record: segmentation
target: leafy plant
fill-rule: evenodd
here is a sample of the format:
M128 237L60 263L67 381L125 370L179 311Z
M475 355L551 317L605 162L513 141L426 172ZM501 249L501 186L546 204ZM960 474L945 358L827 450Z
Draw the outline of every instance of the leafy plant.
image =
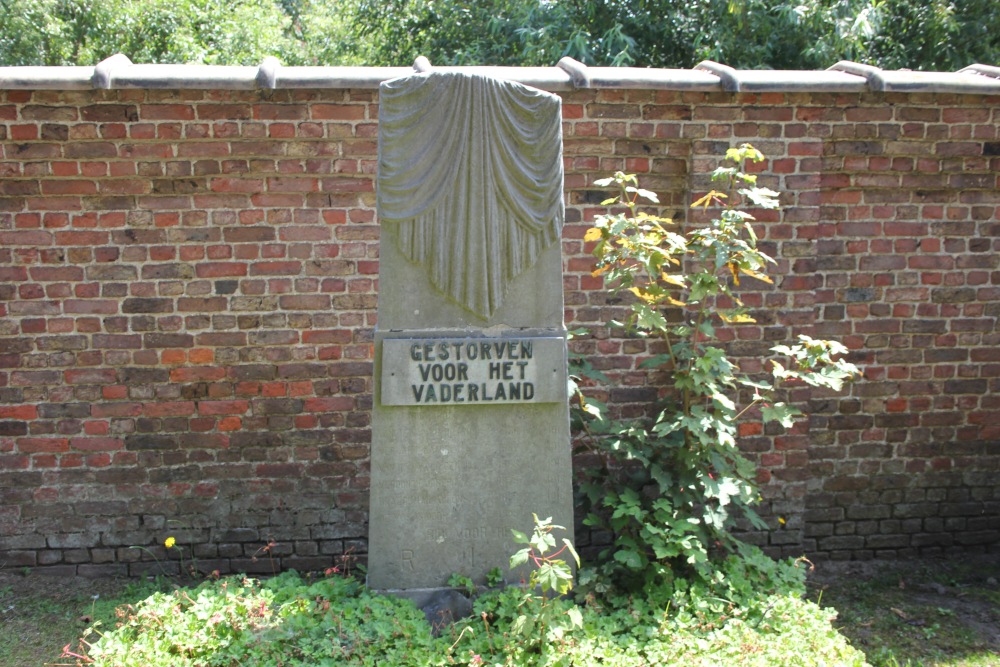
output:
M469 577L458 573L453 573L449 578L447 582L448 586L453 588L462 590L467 596L471 597L475 595L477 587L473 580Z
M620 172L596 185L616 185L620 193L602 203L619 211L599 216L584 238L595 243L596 275L605 275L614 293L629 292L634 298L623 326L634 335L650 340L651 355L640 366L672 377L672 387L659 411L647 422L611 420L601 405L581 399L581 420L590 436L586 441L603 462L583 487L591 510L585 524L610 530L616 536L600 571L628 589L640 584L660 585L691 573L707 580L713 576L712 554L732 551L739 543L729 530L735 514L745 516L754 527L766 527L752 507L758 500L754 466L737 447L737 421L750 414L789 427L801 412L783 398L788 387L809 386L839 391L858 369L836 357L847 350L838 343L800 336L795 344L774 346L767 373L747 374L729 357L719 337L720 327L754 323L754 319L739 297L738 288L753 280L757 285L772 283L765 271L775 261L758 248L753 215L742 207L777 210L779 193L759 185L747 165L765 158L749 144L727 150L724 164L711 175L716 188L696 200L691 208L715 211L718 215L685 231L667 219L639 210L640 200L658 202L654 193L639 188L636 177Z
M491 588L495 588L504 585L504 578L503 571L498 567L494 567L486 574L486 585Z
M580 560L570 540L563 538L561 547L556 550L556 540L552 533L556 530L566 530L561 526L552 524L552 517L540 521L537 515L533 515L535 525L531 537L519 531L512 530L515 543L528 545L510 557L510 566L512 570L529 563L531 567L527 587L518 604L518 612L510 631L527 639L527 645L540 650L553 639L561 639L565 629L563 618L568 619L571 626L582 626L582 617L580 611L576 606L565 607L551 598L550 594L564 596L573 588L573 571L570 565L559 556L568 551L579 568Z

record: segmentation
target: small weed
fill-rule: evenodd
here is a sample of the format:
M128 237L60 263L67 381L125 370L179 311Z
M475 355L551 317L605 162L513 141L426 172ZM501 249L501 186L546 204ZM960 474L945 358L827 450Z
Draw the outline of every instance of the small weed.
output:
M448 578L447 585L453 588L462 590L468 597L472 597L476 594L477 587L473 580L470 577L456 573L454 573Z
M495 588L503 585L504 581L504 576L502 571L499 567L495 567L488 572L486 576L486 585L491 588Z

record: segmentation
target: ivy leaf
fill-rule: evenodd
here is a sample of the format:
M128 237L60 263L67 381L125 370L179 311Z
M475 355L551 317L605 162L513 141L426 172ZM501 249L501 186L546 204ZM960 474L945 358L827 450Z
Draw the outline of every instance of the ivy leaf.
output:
M599 179L594 181L593 184L598 187L607 187L611 185L614 181L614 177L606 177L608 178Z
M720 310L719 313L720 318L727 324L739 324L756 323L756 320L751 316L745 313L733 312L729 313Z
M681 275L670 274L665 272L661 274L661 280L665 283L682 288L686 288L687 284L683 276Z
M519 566L523 565L527 562L529 555L529 549L522 549L511 556L510 561L510 568L513 569Z
M721 393L716 393L711 396L712 400L723 408L728 411L735 411L735 405L729 397Z
M671 357L667 354L659 354L642 361L639 365L640 368L657 368L672 361Z
M585 234L584 239L586 242L599 241L602 237L602 230L597 227L590 227Z
M718 191L712 190L702 197L696 200L690 207L693 208L703 207L705 210L710 205L713 199L723 199L728 198L726 194Z
M629 568L635 570L642 568L642 559L636 551L629 549L620 549L614 553L614 559Z
M740 272L746 275L766 283L769 284L773 284L773 280L765 274L756 271L748 268L740 267Z
M714 181L727 179L736 175L738 170L734 167L718 167L711 175L711 180Z
M566 548L570 553L573 557L578 567L580 566L580 558L574 547L572 543L569 539L563 538L562 542Z
M665 318L658 312L654 310L645 304L640 304L636 306L637 327L648 330L663 330L667 325Z
M741 189L738 192L748 198L755 206L765 209L779 209L778 192L765 188L757 187L759 188Z
M798 410L783 403L777 403L771 406L764 406L761 410L763 422L778 421L784 428L791 428L794 424L794 418L802 413Z
M768 391L772 390L773 386L769 383L761 381L756 381L746 378L741 377L736 380L740 385L756 389Z
M630 186L626 187L626 192L634 193L639 196L644 198L654 203L659 203L659 200L656 194L651 191Z

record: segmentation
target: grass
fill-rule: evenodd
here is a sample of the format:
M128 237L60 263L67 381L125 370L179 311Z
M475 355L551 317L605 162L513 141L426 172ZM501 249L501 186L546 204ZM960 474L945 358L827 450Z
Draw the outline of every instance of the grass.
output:
M339 583L336 579L305 580L289 578L248 588L235 579L155 596L155 592L174 588L167 582L64 579L34 574L0 573L0 664L14 667L78 663L59 655L96 621L105 632L131 616L152 625L176 616L185 608L194 630L234 608L230 600L243 596L247 616L232 615L235 625L253 629L256 644L267 648L250 650L251 660L224 664L277 664L278 655L300 655L302 664L322 664L309 651L340 651L333 664L364 664L365 652L383 651L383 664L553 664L562 654L575 664L723 664L727 665L816 664L817 655L828 655L827 664L857 664L842 638L846 637L874 667L1000 667L1000 558L993 561L914 563L878 568L850 566L830 575L821 563L818 575L809 584L808 598L822 606L779 597L764 599L741 619L730 611L724 624L718 615L674 607L670 623L641 604L619 614L593 609L585 613L583 627L541 640L517 636L506 623L515 616L520 594L515 591L479 601L477 609L488 613L433 639L419 614L405 603L370 596L359 586ZM268 596L269 609L285 611L261 617L258 595ZM185 663L153 645L153 655L166 654L164 665ZM229 635L227 651L240 654ZM126 615L115 617L118 606L126 606ZM835 609L837 614L831 629L828 617ZM195 601L206 606L195 612Z
M81 632L97 620L107 626L114 626L116 608L120 605L138 602L167 585L166 581L65 578L36 575L27 570L18 574L0 573L0 664L9 667L35 667L56 661L65 645L75 641Z
M810 598L838 610L837 628L865 653L873 667L1000 667L1000 558L959 561L908 562L872 570L859 576L848 569L811 587Z

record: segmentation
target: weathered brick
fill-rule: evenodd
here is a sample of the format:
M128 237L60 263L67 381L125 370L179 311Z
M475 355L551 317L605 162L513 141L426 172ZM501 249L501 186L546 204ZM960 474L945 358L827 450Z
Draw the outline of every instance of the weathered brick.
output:
M375 320L379 229L374 213L377 111L371 91L279 91L267 101L240 91L215 91L190 97L171 91L80 91L57 103L25 98L0 109L7 144L0 170L0 383L0 421L13 448L1 454L0 504L63 524L62 534L84 533L67 507L29 502L57 471L64 485L96 483L149 490L128 500L131 506L171 503L177 517L220 522L239 512L258 533L237 541L206 535L192 549L229 567L250 560L269 525L297 523L287 511L255 510L255 503L350 505L361 513L311 518L304 536L289 532L279 566L340 553L354 543L363 548L373 364L369 349ZM580 90L566 100L566 319L569 327L621 317L622 306L604 294L582 239L605 194L590 184L617 168L638 171L670 210L686 211L691 177L698 188L736 132L770 154L761 176L788 191L782 217L761 217L764 250L780 260L771 273L777 286L741 285L760 325L733 331L730 350L752 374L772 345L804 334L841 337L866 373L844 400L796 387L794 397L814 415L791 436L768 430L745 432L740 443L767 462L770 493L807 502L801 525L776 535L768 548L845 558L987 547L1000 541L985 503L998 503L991 443L1000 441L996 317L1000 315L997 262L996 142L989 109L970 96L936 99L899 93L852 102L819 93L780 95ZM655 353L646 343L601 328L585 352L619 384L594 391L624 414L639 416L671 380L636 367L636 356ZM153 566L123 547L163 539L138 529L118 532L104 549L77 547L22 546L50 568ZM246 493L261 471L269 473L267 495ZM0 525L32 525L0 509ZM325 490L308 500L292 489L317 486ZM768 545L766 532L748 538Z

